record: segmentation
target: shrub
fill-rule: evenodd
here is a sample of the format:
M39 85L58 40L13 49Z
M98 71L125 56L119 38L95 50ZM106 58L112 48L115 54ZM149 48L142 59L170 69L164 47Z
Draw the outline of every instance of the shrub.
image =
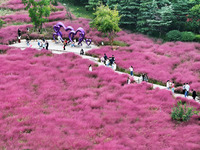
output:
M193 107L187 107L186 104L187 103L183 104L182 101L178 101L180 102L177 102L177 106L172 108L171 117L173 120L182 121L188 121L192 115L197 114L198 114L198 112L193 110Z
M181 41L193 41L195 38L195 34L191 32L182 32L181 35Z
M4 21L0 19L0 27L2 27L5 22Z
M173 30L171 31L170 31L166 34L168 42L169 41L179 41L181 38L181 32L177 30Z
M199 35L195 35L195 41L200 42L200 33Z

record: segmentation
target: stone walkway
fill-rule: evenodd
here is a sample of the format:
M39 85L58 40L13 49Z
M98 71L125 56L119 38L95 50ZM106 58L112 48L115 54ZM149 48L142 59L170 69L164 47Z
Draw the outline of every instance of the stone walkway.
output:
M86 52L90 50L98 47L92 44L90 48L84 43L83 44L81 47L76 47L66 46L66 50L63 50L63 44L61 43L55 43L55 42L51 40L47 40L49 43L49 50L53 53L60 54L68 52L72 52L81 56L82 58L91 60L92 61L96 63L100 66L101 65L105 65L102 63L100 63L98 58L96 58L89 56L84 55L80 55L80 50L83 49L84 49L84 52ZM21 40L21 43L16 43L9 46L12 46L17 47L22 49L23 51L26 47L27 48L26 42L25 40ZM38 45L38 44L37 40L33 41L33 39L30 43L31 46L32 44L31 48L35 48L36 49L41 50ZM156 88L165 89L167 90L165 86L158 85L154 84L152 84L152 85L154 89ZM182 94L175 93L174 96L177 97L184 97L184 95ZM134 75L134 79L138 84L138 82L140 79L139 77L135 76ZM191 96L189 96L188 99L193 100ZM124 74L123 72L115 71L118 72L120 74ZM199 100L195 100L198 102L200 102Z

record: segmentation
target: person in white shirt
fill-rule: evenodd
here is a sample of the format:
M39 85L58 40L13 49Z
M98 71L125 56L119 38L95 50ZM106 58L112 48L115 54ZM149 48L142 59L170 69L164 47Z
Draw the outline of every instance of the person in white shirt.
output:
M130 71L130 75L133 76L133 67L132 65L129 69Z
M131 82L130 78L128 76L127 80L127 84L130 84Z
M101 60L101 63L104 63L105 60L103 56L102 56L100 60Z
M109 66L109 59L107 59L106 62L106 66Z
M117 67L116 63L113 63L112 66L113 70L115 71Z
M169 91L170 88L170 83L168 79L166 85L166 86Z
M89 67L89 71L93 72L92 71L92 67L90 63Z
M190 87L188 83L186 83L185 88L186 92L185 90L185 97L187 97L188 96Z

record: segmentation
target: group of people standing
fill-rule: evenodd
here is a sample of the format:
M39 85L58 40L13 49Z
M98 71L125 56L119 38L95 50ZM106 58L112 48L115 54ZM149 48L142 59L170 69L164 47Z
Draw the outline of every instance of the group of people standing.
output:
M38 40L38 43L39 49L42 48L48 50L49 44L49 42L43 38L42 40Z
M188 83L184 83L182 89L182 94L184 94L185 98L188 97L190 89L190 85ZM169 82L171 81L167 80L166 86L168 90L171 89L173 94L174 94L175 86L174 82ZM195 101L197 95L195 90L192 89L192 96Z
M112 69L115 70L117 69L117 66L115 62L115 58L113 54L112 57L108 57L105 53L104 56L101 57L101 62L105 64L107 66L111 66Z

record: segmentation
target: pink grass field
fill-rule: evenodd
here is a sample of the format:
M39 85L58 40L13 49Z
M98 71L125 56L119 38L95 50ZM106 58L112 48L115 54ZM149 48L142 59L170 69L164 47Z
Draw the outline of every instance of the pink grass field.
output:
M116 40L125 42L131 46L124 47L120 47L115 51L112 50L110 46L103 46L99 49L96 49L89 51L89 54L95 54L101 57L106 53L109 57L113 55L116 57L116 62L119 67L127 69L132 65L134 69L134 72L139 73L147 73L150 78L166 83L167 80L173 80L177 83L181 84L185 83L189 83L193 89L200 91L200 43L178 42L172 43L174 42L169 42L162 44L156 43L151 39L139 34L129 34L125 32L121 31L115 39Z
M162 149L167 150L178 149L195 150L200 149L200 118L196 116L192 117L190 121L186 123L178 123L171 120L170 115L171 109L177 100L181 99L199 110L200 104L181 98L174 99L169 91L157 89L151 91L151 86L145 83L126 85L127 75L120 75L105 67L95 67L93 63L74 54L70 53L59 55L53 54L47 51L39 51L29 48L23 51L5 45L1 45L0 50L8 52L0 55L0 104L0 128L0 149L5 149L9 150L18 149L47 149L92 150L116 150L151 149L158 150ZM88 71L89 64L93 66L93 72Z

